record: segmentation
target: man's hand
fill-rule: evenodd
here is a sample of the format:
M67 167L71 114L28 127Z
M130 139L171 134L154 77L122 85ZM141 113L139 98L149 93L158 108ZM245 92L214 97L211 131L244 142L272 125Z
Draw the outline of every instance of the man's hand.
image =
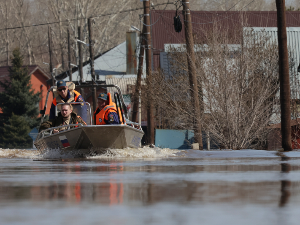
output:
M137 129L140 129L140 126L139 125L135 125L133 126Z
M53 133L58 133L59 131L57 129L53 129Z

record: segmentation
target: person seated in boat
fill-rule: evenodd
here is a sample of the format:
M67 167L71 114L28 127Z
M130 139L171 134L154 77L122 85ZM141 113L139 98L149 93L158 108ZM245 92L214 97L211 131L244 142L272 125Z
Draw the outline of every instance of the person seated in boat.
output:
M123 124L123 121L121 113L119 108L119 113L118 111L115 103L113 102L112 101L110 93L106 94L107 93L100 93L98 97L98 106L93 115L95 125L115 124Z
M53 127L55 127L72 124L79 124L86 125L86 124L80 116L79 116L74 112L72 112L73 108L71 104L67 103L61 105L61 111L56 118L53 119L45 122L41 124L39 131L39 132L46 129ZM63 128L53 130L53 133L57 133L66 129L67 129L67 127L63 127Z
M51 106L50 111L49 119L54 119L55 117L55 108L58 103L62 103L79 102L85 102L83 98L80 93L74 90L75 88L75 84L72 83L73 87L72 89L70 88L69 90L69 87L64 80L61 80L57 81L57 91L55 94L55 98L54 98ZM86 108L85 104L82 104L82 107L86 109Z

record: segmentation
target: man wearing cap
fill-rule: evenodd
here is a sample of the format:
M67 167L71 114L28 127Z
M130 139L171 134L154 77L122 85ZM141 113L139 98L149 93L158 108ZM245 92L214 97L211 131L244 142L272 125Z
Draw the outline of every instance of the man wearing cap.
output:
M98 97L98 107L95 111L93 116L95 125L115 124L120 124L124 123L122 122L123 120L120 111L118 112L115 104L111 99L110 93L106 94L107 93L100 93Z
M57 82L57 91L58 95L54 98L50 109L50 113L49 118L50 120L55 118L55 108L58 103L62 103L79 102L85 102L80 93L74 90L69 90L69 89L65 81L64 80L60 80L58 81Z

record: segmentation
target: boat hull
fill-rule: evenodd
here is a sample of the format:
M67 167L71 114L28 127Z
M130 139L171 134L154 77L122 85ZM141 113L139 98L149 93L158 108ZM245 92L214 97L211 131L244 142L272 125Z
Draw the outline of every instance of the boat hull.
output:
M59 149L67 152L72 151L76 151L82 155L94 153L99 154L103 149L114 148L121 149L129 147L135 148L139 147L144 133L140 130L126 125L89 125L75 128L39 138L33 143L39 151L43 152L50 149Z

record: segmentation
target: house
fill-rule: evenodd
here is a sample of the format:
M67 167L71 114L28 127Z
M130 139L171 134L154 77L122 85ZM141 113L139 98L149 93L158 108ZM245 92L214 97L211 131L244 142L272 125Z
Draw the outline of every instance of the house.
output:
M33 89L35 93L40 92L41 92L41 99L39 103L39 110L45 109L44 108L47 92L49 88L49 85L47 84L47 80L50 80L50 76L42 70L39 66L35 65L30 65L32 66L24 66L28 68L28 75L31 76L31 80L32 88ZM5 80L9 80L9 66L3 66L1 67L0 68L0 81L4 82ZM49 94L48 102L47 107L46 114L49 114L51 105L53 98L52 94ZM1 86L0 88L0 92L3 92L3 88Z

